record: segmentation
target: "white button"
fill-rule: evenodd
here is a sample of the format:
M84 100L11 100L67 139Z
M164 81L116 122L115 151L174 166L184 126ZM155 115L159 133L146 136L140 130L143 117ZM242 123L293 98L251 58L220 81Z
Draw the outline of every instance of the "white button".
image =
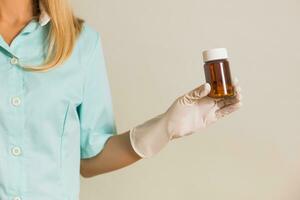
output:
M12 103L11 101L12 105L17 106L19 106L21 103L21 99L18 97L13 97L12 99Z
M14 57L12 57L10 61L11 63L11 64L15 65L18 64L18 58Z
M11 150L12 154L15 156L19 156L21 153L21 148L19 147L13 147Z
M21 200L21 198L19 197L14 197L13 200Z

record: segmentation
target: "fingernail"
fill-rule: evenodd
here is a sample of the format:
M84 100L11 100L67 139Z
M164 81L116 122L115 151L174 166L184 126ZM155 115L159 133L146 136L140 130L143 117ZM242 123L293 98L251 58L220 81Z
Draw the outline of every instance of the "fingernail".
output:
M211 87L209 83L205 83L204 88L206 91L210 91L211 89Z
M239 85L237 88L236 86L236 91L239 92L241 92L242 89Z
M235 83L233 84L237 84L239 81L237 77L234 77L233 82Z

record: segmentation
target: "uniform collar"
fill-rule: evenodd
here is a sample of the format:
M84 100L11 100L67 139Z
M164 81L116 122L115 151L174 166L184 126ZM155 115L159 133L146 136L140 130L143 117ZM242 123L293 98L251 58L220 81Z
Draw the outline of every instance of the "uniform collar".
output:
M40 15L39 18L39 24L42 26L46 25L51 19L47 12L46 11L42 3L41 4L41 0L39 0Z
M41 0L39 0L40 11L40 15L38 18L38 20L33 20L24 27L20 34L25 35L25 34L29 34L35 30L39 28L39 26L42 27L49 23L50 19L51 19L50 17L44 8L41 2ZM16 57L18 57L19 56L15 55L13 50L3 39L0 34L0 48L2 48L7 51L7 53Z
M40 0L39 0L39 4L40 14L37 19L33 20L27 24L27 26L22 30L21 34L28 34L32 32L38 28L39 26L42 27L49 23L50 19L51 20L50 16L49 16Z

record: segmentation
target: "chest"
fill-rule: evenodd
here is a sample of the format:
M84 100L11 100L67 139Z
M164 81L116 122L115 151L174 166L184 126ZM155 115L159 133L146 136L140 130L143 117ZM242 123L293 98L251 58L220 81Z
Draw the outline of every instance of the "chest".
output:
M59 110L63 110L66 105L71 103L75 106L80 104L82 100L83 82L83 75L77 60L72 58L68 60L63 64L47 72L32 72L26 71L16 65L11 63L11 58L1 53L0 58L0 113L10 114L16 111L16 107L24 107L28 114L35 112L36 113L46 113L53 112L56 108ZM38 57L35 54L30 60L37 62L36 59L40 60L43 57Z
M36 22L32 22L13 40L12 45L8 46L5 42L0 40L0 118L4 124L26 124L28 125L32 122L42 122L48 126L52 124L52 127L60 127L66 108L70 105L73 110L82 102L84 75L83 75L81 55L78 46L74 49L71 56L62 64L46 72L32 72L24 70L20 65L37 66L44 62L47 55L45 42L48 31L48 27L40 27ZM11 126L6 132L19 132L20 126L12 126L19 130L12 130Z

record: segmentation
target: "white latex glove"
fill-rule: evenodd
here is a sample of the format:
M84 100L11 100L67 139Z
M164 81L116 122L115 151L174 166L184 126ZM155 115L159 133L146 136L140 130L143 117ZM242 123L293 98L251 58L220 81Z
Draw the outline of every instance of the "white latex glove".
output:
M216 99L207 96L210 91L210 85L206 83L179 97L172 104L167 110L167 111L131 129L129 134L132 147L139 156L143 158L150 157L157 153L172 139L189 135L202 129L215 122L219 119L239 109L241 105L241 99L240 88L236 79L234 85L236 93L235 97Z

